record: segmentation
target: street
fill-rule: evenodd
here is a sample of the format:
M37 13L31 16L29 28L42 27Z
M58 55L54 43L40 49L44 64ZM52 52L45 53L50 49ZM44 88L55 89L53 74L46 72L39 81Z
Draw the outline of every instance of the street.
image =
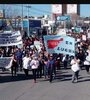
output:
M13 78L11 76L10 72L6 71L7 72L0 72L0 100L90 100L90 90L89 92L90 86L89 82L90 80L90 75L87 74L85 70L81 70L80 73L80 74L79 78L78 83L72 83L71 80L72 73L70 69L66 69L68 70L62 70L57 72L56 80L55 78L52 83L49 83L49 81L44 79L45 78L39 78L37 79L37 83L33 83L32 76L31 72L30 75L30 76L26 78L26 77L23 72L18 73L18 76L17 76Z

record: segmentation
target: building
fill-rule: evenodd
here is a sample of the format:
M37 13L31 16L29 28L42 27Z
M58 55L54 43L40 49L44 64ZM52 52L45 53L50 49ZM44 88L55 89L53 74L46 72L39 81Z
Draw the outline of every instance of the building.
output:
M73 21L77 20L80 16L80 4L53 4L52 7L52 14L54 19L58 16L60 16L63 15L61 16L70 15L72 21Z

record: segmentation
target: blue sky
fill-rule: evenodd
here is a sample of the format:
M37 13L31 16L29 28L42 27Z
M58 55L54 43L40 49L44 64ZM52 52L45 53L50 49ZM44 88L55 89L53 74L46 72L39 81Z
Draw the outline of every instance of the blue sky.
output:
M80 5L81 8L80 7L81 12L81 14L80 12L81 16L88 16L86 17L90 16L90 4L81 4L81 7Z
M29 16L36 16L49 15L51 14L51 4L24 4L24 9L23 10L24 14L23 12L24 16L27 16L28 14L28 8L25 6L29 6L28 5L32 7L30 8L29 9ZM3 8L4 9L5 8L8 10L5 12L8 12L8 14L12 14L14 16L21 15L22 13L22 6L21 5L23 4L12 4L10 5L9 3L7 7L7 4L3 5L5 4L0 4L0 8L2 9ZM81 12L80 13L81 17L89 17L90 15L90 4L81 4L80 7Z
M36 15L43 14L49 14L48 12L50 12L51 10L51 5L49 4L31 4L31 5L33 9L33 7L41 10L43 10L39 12L40 11L30 10L31 11L30 14L34 15L36 12ZM80 13L81 16L86 17L90 16L90 4L81 4L80 7L81 12ZM49 11L44 13L45 12L41 12L44 11ZM34 12L35 12L35 13L34 14Z

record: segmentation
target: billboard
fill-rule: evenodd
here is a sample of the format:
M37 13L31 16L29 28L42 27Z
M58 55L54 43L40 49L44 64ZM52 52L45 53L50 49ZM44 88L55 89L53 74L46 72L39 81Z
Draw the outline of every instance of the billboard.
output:
M67 4L67 14L77 14L77 4Z
M41 28L41 20L29 20L29 27L32 28Z
M62 14L62 4L52 4L52 13L55 14Z

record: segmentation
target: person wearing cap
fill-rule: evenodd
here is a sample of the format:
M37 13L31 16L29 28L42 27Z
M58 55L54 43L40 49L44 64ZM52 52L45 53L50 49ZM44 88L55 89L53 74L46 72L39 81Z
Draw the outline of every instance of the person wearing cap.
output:
M35 56L34 55L30 63L30 64L32 71L33 75L34 83L36 83L36 75L39 64L39 61L37 57Z

